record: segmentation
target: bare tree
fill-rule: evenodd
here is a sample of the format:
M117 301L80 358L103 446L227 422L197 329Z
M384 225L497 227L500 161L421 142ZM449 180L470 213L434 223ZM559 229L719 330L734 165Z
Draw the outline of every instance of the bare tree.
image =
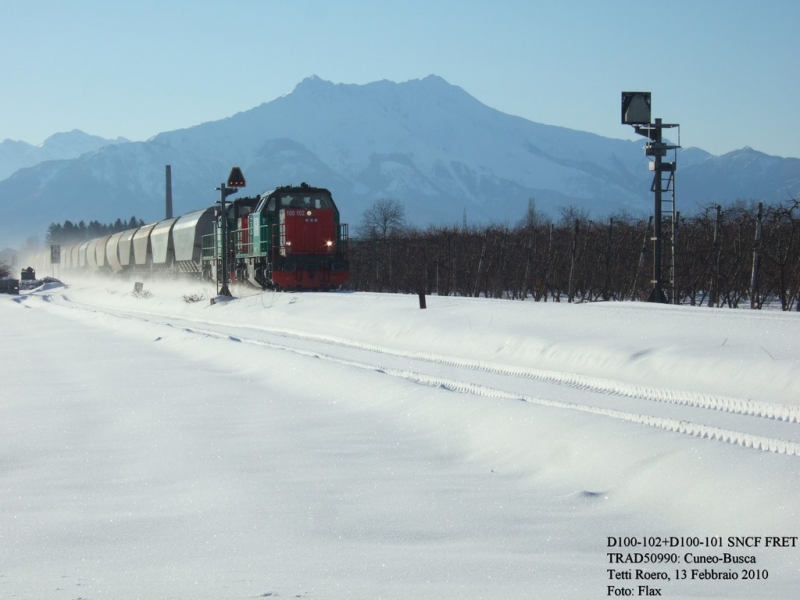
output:
M536 210L536 201L534 196L529 196L527 207L523 218L517 223L517 227L530 230L534 229L542 219L542 215Z
M364 213L361 221L357 227L358 235L364 239L376 239L385 240L390 237L401 233L406 229L405 214L405 207L403 203L394 199L383 198L375 201Z

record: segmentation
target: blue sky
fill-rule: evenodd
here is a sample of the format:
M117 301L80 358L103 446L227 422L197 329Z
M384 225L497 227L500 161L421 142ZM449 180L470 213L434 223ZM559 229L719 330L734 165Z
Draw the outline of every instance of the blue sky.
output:
M403 82L436 73L491 107L532 120L619 138L636 138L630 128L620 124L620 92L645 90L653 93L653 116L681 125L681 143L721 154L747 145L770 154L800 157L800 42L800 3L795 0L546 1L528 0L285 0L136 0L0 0L0 137L37 144L53 133L77 128L96 135L143 140L160 133L230 116L278 97L312 74L336 83L362 84L382 79Z

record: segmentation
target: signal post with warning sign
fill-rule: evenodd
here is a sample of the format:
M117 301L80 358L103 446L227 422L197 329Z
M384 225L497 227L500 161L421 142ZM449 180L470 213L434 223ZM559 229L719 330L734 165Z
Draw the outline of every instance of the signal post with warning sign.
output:
M218 294L224 296L232 296L228 288L230 267L229 262L230 254L227 209L227 204L226 200L227 196L237 193L240 188L246 187L246 182L240 167L233 167L228 178L227 183L222 183L216 190L220 192L221 238L222 251L221 256L222 269L221 286L218 290Z
M663 123L659 117L651 124L651 92L622 92L621 103L621 124L633 126L636 133L648 138L645 148L645 155L652 158L649 168L654 174L651 190L654 194L653 269L652 291L647 302L668 303L667 290L671 290L673 303L678 301L675 291L677 227L679 214L676 210L675 191L675 174L677 166L677 154L680 144L671 144L663 141L662 129L677 128L680 137L680 125ZM668 262L664 265L662 249L665 240L668 248ZM671 149L675 153L672 161L663 160ZM665 269L668 274L667 279L662 275Z

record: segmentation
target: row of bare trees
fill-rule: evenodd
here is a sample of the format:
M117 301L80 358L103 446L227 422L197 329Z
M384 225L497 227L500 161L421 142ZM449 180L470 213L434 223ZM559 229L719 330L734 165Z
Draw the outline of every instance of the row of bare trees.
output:
M50 223L45 239L48 244L55 244L66 245L83 242L92 239L112 234L129 229L135 229L144 225L144 221L133 216L126 222L118 218L114 223L103 224L95 220L91 221L87 224L83 221L76 223L67 220L63 223Z
M360 236L351 246L351 289L363 291L398 292L575 302L606 300L646 299L652 286L652 219L620 215L604 220L594 220L576 209L565 209L557 220L538 214L532 201L524 218L514 226L431 226L426 229L405 227L403 205L386 200L377 202L358 229ZM800 202L793 200L769 206L741 203L722 209L715 205L694 216L680 219L677 226L674 283L664 282L673 303L760 308L765 305L778 305L784 310L800 310ZM392 219L368 226L368 217L379 220L381 214Z

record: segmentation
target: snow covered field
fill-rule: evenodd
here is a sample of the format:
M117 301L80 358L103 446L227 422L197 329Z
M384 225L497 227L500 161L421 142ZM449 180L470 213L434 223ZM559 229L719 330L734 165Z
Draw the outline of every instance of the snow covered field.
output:
M341 293L299 294L237 290L237 300L209 304L216 290L200 283L145 281L145 295L133 296L133 282L81 280L0 299L0 598L116 600L184 598L433 599L570 599L653 596L669 598L796 598L800 580L800 314L612 303L574 305L428 296L428 310L419 310L416 296ZM639 546L611 546L608 538L629 538Z

